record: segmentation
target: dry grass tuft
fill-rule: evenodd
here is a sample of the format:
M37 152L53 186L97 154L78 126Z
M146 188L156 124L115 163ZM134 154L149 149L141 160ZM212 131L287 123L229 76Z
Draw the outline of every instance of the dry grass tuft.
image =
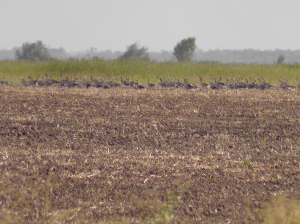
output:
M275 197L272 198L271 202L266 203L263 205L263 209L261 211L261 215L263 219L263 223L266 224L280 224L284 223L289 224L296 224L300 223L300 203L298 200L292 199L287 198L284 194L279 196Z

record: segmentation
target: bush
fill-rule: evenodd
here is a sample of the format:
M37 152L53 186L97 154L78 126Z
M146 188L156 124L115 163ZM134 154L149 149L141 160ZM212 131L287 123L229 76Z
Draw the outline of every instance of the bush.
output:
M146 60L150 60L150 58L147 51L148 49L144 47L139 48L137 44L138 43L133 43L135 44L130 45L124 53L117 59L123 60L121 59L125 59L136 58Z
M22 49L21 51L19 50L16 51L16 57L18 60L22 60L41 61L46 61L51 59L51 56L48 50L42 42L43 41L38 41L35 43L25 43L22 45Z

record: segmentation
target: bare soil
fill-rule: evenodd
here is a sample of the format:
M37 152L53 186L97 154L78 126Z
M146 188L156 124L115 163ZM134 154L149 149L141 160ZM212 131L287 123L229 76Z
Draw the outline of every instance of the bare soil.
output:
M20 86L0 87L0 222L9 223L149 223L154 220L158 223L168 219L170 223L250 223L263 221L258 213L263 203L270 200L271 196L283 194L296 199L300 199L300 170L299 166L300 134L300 91L267 90L263 91L255 90L204 90L167 89L139 90L115 88L106 90L92 89L62 89L55 87L46 88L40 87L27 88Z

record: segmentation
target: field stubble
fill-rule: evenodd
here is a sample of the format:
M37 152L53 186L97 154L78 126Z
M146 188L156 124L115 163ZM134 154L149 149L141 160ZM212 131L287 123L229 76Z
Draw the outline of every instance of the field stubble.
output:
M238 223L262 221L259 211L263 203L269 201L275 194L300 199L299 165L300 157L299 122L300 96L298 91L271 90L267 91L247 90L196 91L157 89L140 91L116 88L107 90L91 89L25 88L20 85L0 88L0 171L0 180L1 222L21 223L43 222L47 223L74 222L105 223L109 222L136 223L142 222L169 223Z

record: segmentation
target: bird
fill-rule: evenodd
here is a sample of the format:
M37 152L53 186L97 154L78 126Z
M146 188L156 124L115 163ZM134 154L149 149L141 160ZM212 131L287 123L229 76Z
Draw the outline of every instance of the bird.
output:
M148 78L147 86L150 88L155 87L155 84L149 83L149 79Z
M219 82L217 82L218 85L225 86L225 85L222 81L222 80L221 76ZM216 82L216 81L215 80L215 82Z
M38 80L33 80L33 78L29 76L28 77L28 81L26 82L30 85L28 86L32 86L36 85L36 81Z
M84 76L84 80L78 83L80 87L85 88L89 88L91 86L90 82L86 80L86 76Z
M298 82L297 86L299 90L300 88L300 84L298 79L297 77L297 84Z
M250 83L249 85L248 80L246 77L245 81L246 83L246 87L247 89L251 89L255 88L255 84L254 83Z
M179 82L178 78L174 83L174 88L184 87L184 84Z
M273 89L274 87L268 83L267 84L263 78L262 76L261 79L261 84L265 86L265 89Z
M46 80L44 81L50 85L56 84L59 83L59 82L51 78L51 76L47 74L45 74Z
M166 87L166 83L161 81L163 80L162 79L158 77L157 76L157 81L159 86L164 87Z
M50 84L46 82L39 79L40 77L38 74L36 84L38 86L49 86Z
M27 82L21 77L20 78L21 82L24 86L29 87L27 86L31 86L31 84Z
M12 85L12 83L8 81L7 81L5 76L3 76L3 81L0 81L0 84L3 85Z
M186 77L184 80L184 88L189 89L195 89L198 87L190 83L188 83L188 79Z
M214 90L222 88L220 87L221 86L216 83L212 82L212 78L210 78L210 88Z
M91 84L99 82L97 81L99 80L93 79L92 75L91 74Z
M144 89L144 86L138 84L138 80L137 79L133 86L134 89Z
M134 83L134 81L130 81L130 79L131 78L127 77L127 84L132 87L133 87Z
M245 82L244 84L244 82L239 80L240 79L237 79L237 83L236 84L239 90L240 89L246 89L247 86Z
M92 83L92 86L96 88L100 88L107 89L109 88L108 85L105 85L107 84L101 81L99 82L100 81Z
M73 81L72 77L70 81L68 78L67 78L61 82L61 87L68 87L69 88L74 87L78 87L79 85L74 81Z
M124 81L122 76L120 82L121 87L127 87L128 86L126 81L125 79Z
M229 89L234 89L234 84L230 83L229 79L227 77L226 81L227 81L226 87Z
M208 86L208 84L203 82L202 77L199 77L200 81L200 84L201 88L207 88Z
M281 76L279 80L280 84L279 86L281 86L279 87L285 90L289 90L290 88L289 84L288 86L288 81L287 79L285 83L282 79L282 78Z

